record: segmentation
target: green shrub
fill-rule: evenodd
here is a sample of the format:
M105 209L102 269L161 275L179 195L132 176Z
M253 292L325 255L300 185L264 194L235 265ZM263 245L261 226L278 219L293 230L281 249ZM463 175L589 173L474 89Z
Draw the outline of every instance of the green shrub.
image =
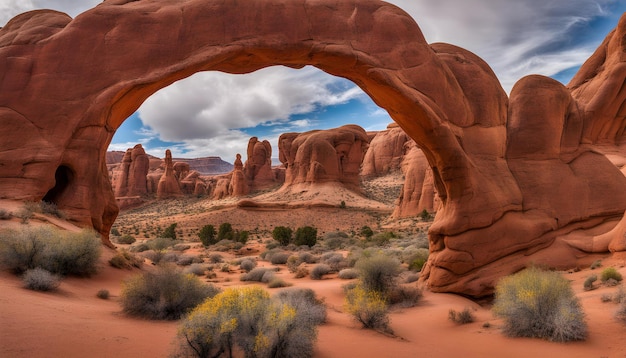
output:
M86 230L76 233L60 230L50 226L40 226L42 227L26 228L18 231L14 230L0 231L0 262L4 267L17 273L21 273L29 269L39 267L56 274L65 275L77 275L84 276L94 274L97 270L97 265L101 252L101 241L93 231Z
M213 286L205 284L192 274L186 274L172 266L160 266L155 271L136 275L123 282L121 294L121 302L124 312L131 315L153 319L164 319L171 320L179 318L201 303L207 298L212 297L220 291Z
M114 240L116 243L121 244L132 244L137 241L136 240L132 235L127 234L120 237L115 237Z
M318 280L322 280L323 276L331 272L332 271L330 267L331 266L329 266L325 264L318 264L311 270L310 275L311 279Z
M389 326L388 309L387 303L383 295L379 292L371 290L367 290L361 285L357 285L346 292L345 307L346 311L354 317L357 322L361 323L363 327L388 333L392 332Z
M198 307L182 322L178 334L180 341L179 349L182 356L197 356L201 357L232 356L234 350L239 349L245 357L312 357L314 348L313 344L317 337L316 326L325 320L325 307L305 290L284 290L270 298L266 291L258 287L248 286L239 288L229 288Z
M223 223L219 226L217 238L218 241L223 240L230 240L235 241L235 236L234 238L235 233L230 223Z
M604 269L601 273L601 281L606 284L610 279L612 279L618 282L622 281L623 278L621 274L613 267L609 267Z
M602 260L598 260L594 261L590 266L590 270L591 268L592 270L598 268L602 266L601 261Z
M586 291L593 290L594 288L593 284L596 280L597 282L597 275L592 275L588 277L587 278L584 282L584 290Z
M54 290L59 286L61 278L44 269L38 267L36 268L27 270L24 274L22 278L25 288L38 291L50 291Z
M204 246L209 246L214 244L218 242L220 240L217 240L215 227L212 225L206 225L202 227L198 233L198 236Z
M473 314L469 308L465 308L465 309L459 312L456 311L452 309L449 310L449 313L448 318L453 322L459 324L466 324L471 323L475 321L475 318Z
M96 296L101 299L105 299L105 300L109 298L110 297L110 293L109 291L105 289L102 289L97 292Z
M543 271L533 267L513 275L504 278L497 284L493 312L504 319L504 331L508 336L517 337L536 337L560 342L586 339L587 330L582 309L570 286L569 282L558 273Z
M112 227L110 233L111 236L121 236L121 234L117 228L116 227Z
M110 265L116 268L123 269L121 268L128 269L132 269L132 267L140 268L143 263L143 259L139 258L132 253L123 249L118 251L116 255L112 257L109 261Z
M367 239L371 238L374 234L373 230L368 226L363 226L360 231L360 235L366 238Z
M419 216L423 221L427 221L431 219L432 219L432 215L425 209L421 212L420 212Z
M294 244L298 246L305 245L311 247L315 245L317 241L317 229L310 226L305 226L297 229L295 233L294 240Z
M281 245L285 246L292 242L292 229L288 227L280 226L278 226L273 229L272 234L273 239L277 241Z
M177 239L176 228L177 227L177 223L173 223L167 227L162 233L160 236L163 238L168 238L172 240L176 240Z
M356 262L355 267L359 272L359 276L365 290L378 292L384 295L388 295L396 285L396 278L401 271L400 262L396 259L379 252L374 254L371 256L363 256Z

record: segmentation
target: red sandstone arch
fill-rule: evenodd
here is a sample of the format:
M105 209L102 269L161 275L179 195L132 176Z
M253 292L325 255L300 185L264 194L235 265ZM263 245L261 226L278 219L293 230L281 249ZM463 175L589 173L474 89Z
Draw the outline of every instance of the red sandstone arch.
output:
M586 139L603 138L614 144L623 140L624 128L611 123L624 118L619 109L601 117L603 124L585 109L586 102L574 99L566 88L542 76L525 79L513 90L510 102L488 65L472 53L448 44L428 45L413 19L397 7L377 0L144 0L138 1L108 0L74 19L54 11L33 11L12 19L0 33L0 132L9 134L0 144L0 198L39 200L54 187L57 168L75 173L70 184L54 199L73 219L106 234L118 214L105 167L105 152L117 127L154 92L195 72L211 70L245 74L274 64L299 68L308 64L355 82L421 146L433 170L436 184L444 204L430 232L432 254L424 276L434 290L480 295L490 292L496 277L521 268L537 250L554 246L556 234L619 217L626 209L626 179L605 157L580 144ZM558 188L581 190L585 206L580 209L570 207L570 200L562 200ZM574 174L563 188L562 175ZM545 170L559 169L544 179ZM614 100L625 102L621 91ZM595 77L590 80L602 84L602 78ZM598 170L607 174L597 179ZM585 83L576 90L584 93ZM602 190L602 195L594 197L596 190Z

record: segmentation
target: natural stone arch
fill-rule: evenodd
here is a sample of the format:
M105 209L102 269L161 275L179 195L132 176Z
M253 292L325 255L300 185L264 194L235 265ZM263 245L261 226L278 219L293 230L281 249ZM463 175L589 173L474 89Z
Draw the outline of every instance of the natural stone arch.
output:
M0 144L0 197L40 201L55 184L54 172L61 164L75 175L70 188L57 197L57 204L79 223L91 225L106 236L118 212L105 168L105 152L116 129L144 100L159 89L199 71L217 70L232 73L248 73L273 64L299 68L308 64L356 83L421 146L432 168L443 205L430 232L432 254L424 275L433 289L478 295L489 293L497 276L518 269L528 261L528 254L553 244L555 235L591 218L614 219L626 209L623 176L602 156L580 146L585 123L593 121L592 115L586 116L565 88L542 77L513 91L511 106L495 75L485 62L470 52L448 44L428 45L413 19L397 7L377 0L186 0L108 0L74 19L54 11L33 11L14 18L0 32L0 67L5 69L0 86L0 131L26 135L23 140L14 135ZM543 125L549 127L550 149L537 142L529 154L549 149L540 161L552 160L565 171L584 154L585 162L576 168L572 186L582 188L587 202L584 211L563 207L553 193L538 187L526 162L528 150L521 144ZM536 115L527 104L535 88L543 89L550 86L549 95L558 99L562 113L546 112L548 105L541 107L548 121L526 126L524 119ZM602 187L616 194L593 198L590 190ZM591 177L599 169L609 173L602 181ZM549 197L532 202L537 191ZM613 141L623 134L618 125ZM548 185L559 185L553 177ZM515 265L502 266L513 259Z

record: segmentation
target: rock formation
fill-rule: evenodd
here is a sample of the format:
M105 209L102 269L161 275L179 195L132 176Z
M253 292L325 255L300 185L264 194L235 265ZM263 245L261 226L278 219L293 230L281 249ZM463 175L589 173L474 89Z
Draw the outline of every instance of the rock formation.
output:
M228 189L227 196L242 196L248 194L248 183L245 176L244 171L244 167L241 160L241 155L237 153L234 165L234 169L232 173Z
M207 0L170 1L166 0L106 1L75 18L50 10L33 11L16 16L0 30L0 168L0 198L53 202L75 222L95 228L109 245L108 233L118 213L106 166L106 147L122 122L156 91L195 72L213 70L234 73L247 73L276 64L299 68L310 65L355 82L382 107L421 148L431 167L441 206L429 233L431 255L420 278L433 290L479 296L491 293L498 277L517 271L532 262L557 267L571 267L585 250L564 241L561 237L575 230L605 225L607 233L615 227L626 210L626 176L602 154L610 149L624 152L626 118L624 114L626 66L626 15L567 87L543 76L529 76L518 81L508 98L488 64L469 51L447 44L428 44L414 20L401 9L380 0L261 0L250 2ZM348 145L338 145L322 139L317 147L297 138L290 143L286 181L330 180L339 170L356 171ZM333 151L346 154L332 160Z
M259 141L257 137L252 137L249 141L247 149L247 158L243 169L250 191L254 191L272 186L277 183L277 179L272 167L272 150L271 145L267 140Z
M417 146L414 141L410 140L405 143L406 153L402 158L401 169L405 177L404 185L397 204L393 214L394 217L407 217L416 216L425 210L432 214L438 209L439 201L434 182L433 173L423 152Z
M308 185L332 182L340 183L350 190L360 192L359 171L368 143L368 137L366 133L361 127L354 125L347 125L335 129L310 131L305 133L287 133L280 136L279 141L279 157L286 169L285 182L282 188L287 188L291 186Z
M361 175L368 177L375 177L384 175L395 171L399 171L402 160L406 150L405 143L412 139L395 123L391 123L385 131L378 132L371 140L367 151L364 158L361 170Z
M117 180L117 184L115 187L115 197L142 196L147 194L147 176L149 169L149 159L140 143L133 148L129 149L125 152L120 168L121 172Z
M182 191L181 191L174 167L172 159L171 151L166 149L165 164L165 171L159 180L157 190L157 199L162 199L180 196L182 195Z

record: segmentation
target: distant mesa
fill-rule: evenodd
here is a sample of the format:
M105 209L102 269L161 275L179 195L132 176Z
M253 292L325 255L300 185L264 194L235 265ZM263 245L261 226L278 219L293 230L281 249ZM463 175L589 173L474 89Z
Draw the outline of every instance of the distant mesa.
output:
M626 210L626 178L618 164L626 155L626 57L626 14L567 86L544 76L532 75L520 79L507 96L489 65L476 55L455 45L427 42L415 20L398 7L380 0L253 1L189 0L183 2L141 1L106 1L74 18L52 10L31 11L14 17L0 31L0 134L0 198L53 202L78 224L95 228L109 245L108 235L119 210L107 171L106 148L118 128L146 99L161 88L201 70L245 74L276 64L299 68L309 65L355 82L379 104L420 148L432 174L432 182L439 199L437 214L429 230L430 256L419 278L432 290L478 296L491 294L498 279L532 264L564 269L575 267L581 255L625 248L620 221ZM284 135L279 143L285 150L278 155L285 165L283 189L322 184L358 189L359 165L371 136L362 130L345 128L333 134L322 132ZM159 178L149 171L146 191L175 192L173 177L182 192L229 190L229 173L213 182L180 183L197 179L190 164L187 178L176 177L173 157ZM270 179L263 167L263 141L253 143L249 173L242 171L249 188ZM143 191L137 177L145 171L145 159L133 165L117 174L128 192ZM426 204L431 200L424 193L417 199L415 192L430 186L430 173L417 165L414 192L404 194ZM397 151L403 150L395 143L377 155L396 167ZM389 170L375 156L368 173Z

